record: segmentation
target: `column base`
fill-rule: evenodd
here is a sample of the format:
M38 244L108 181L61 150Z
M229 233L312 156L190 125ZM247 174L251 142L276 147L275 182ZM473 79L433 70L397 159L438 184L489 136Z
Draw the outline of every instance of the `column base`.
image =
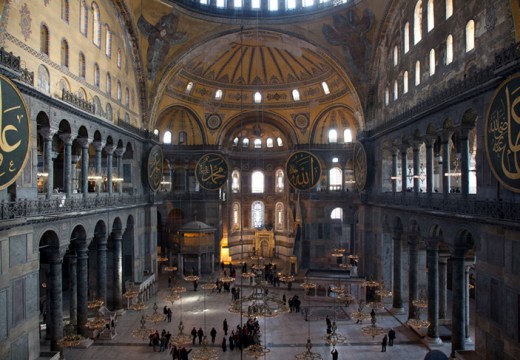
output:
M390 312L395 315L405 314L406 312L404 308L396 308L394 307L390 309Z
M442 345L443 343L440 337L435 337L437 338L427 336L425 340L426 340L427 344L431 346Z

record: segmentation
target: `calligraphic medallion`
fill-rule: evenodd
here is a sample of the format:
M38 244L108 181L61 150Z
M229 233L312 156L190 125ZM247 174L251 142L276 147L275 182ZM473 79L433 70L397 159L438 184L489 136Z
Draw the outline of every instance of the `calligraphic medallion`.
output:
M307 190L312 188L317 185L321 175L321 165L319 159L311 153L303 151L299 151L291 155L287 161L286 166L286 171L290 185L299 190Z
M504 81L496 91L488 109L484 133L485 137L485 147L486 153L490 167L494 175L501 184L508 189L515 192L520 192L520 75L515 75Z
M364 190L366 184L367 178L367 172L368 168L367 163L367 157L365 149L361 142L355 142L353 152L353 164L354 178L356 182L356 185L359 191Z
M214 153L204 154L197 163L195 170L195 175L198 182L201 187L207 190L218 190L224 185L228 177L228 170L229 168L225 160L222 155Z
M13 82L0 74L0 190L4 189L16 181L24 167L29 156L31 135L29 114L25 103L21 94Z
M161 183L163 175L163 154L161 146L155 144L150 150L148 157L147 169L148 173L148 180L151 191L157 191Z

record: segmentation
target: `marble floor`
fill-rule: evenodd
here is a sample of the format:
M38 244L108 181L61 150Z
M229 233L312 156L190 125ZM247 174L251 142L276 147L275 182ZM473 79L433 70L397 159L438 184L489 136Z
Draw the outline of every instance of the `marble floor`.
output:
M276 317L259 318L262 345L267 346L269 352L258 358L275 360L294 359L297 354L305 352L307 339L311 338L312 352L320 354L322 359L331 359L331 346L327 344L323 338L326 332L326 315L337 323L337 333L344 337L345 341L336 345L340 359L385 359L414 360L423 359L430 349L438 349L449 355L451 348L451 343L432 346L426 338L408 328L405 324L406 314L396 316L386 309L377 311L377 325L387 329L393 328L397 334L394 346L388 346L386 352L381 352L382 335L374 338L365 335L361 332L362 327L370 325L369 321L359 324L349 318L349 314L357 309L356 305L345 306L332 298L322 297L307 297L296 281L289 291L286 286L276 287L269 286L269 296L281 298L284 294L288 298L295 295L300 297L302 309L308 308L311 315L308 322L304 317L305 311L282 314ZM184 333L189 333L193 327L201 327L208 334L213 326L217 330L216 343L208 346L218 351L218 359L241 359L252 358L245 353L236 350L223 352L220 346L223 337L222 322L226 318L231 330L246 320L238 314L228 311L232 294L225 292L218 293L203 290L199 285L198 291L194 291L191 283L183 284L188 290L182 294L182 300L176 301L173 305L162 298L169 293L166 276L161 276L157 295L148 302L149 307L142 313L151 314L154 300L157 304L160 312L164 305L170 306L173 312L172 322L147 323L146 327L153 327L161 331L165 329L174 335L178 334L178 324L181 319L185 327ZM88 349L66 348L63 354L66 359L79 359L140 360L144 358L171 359L171 355L166 352L154 352L148 344L148 339L143 340L134 338L131 334L132 330L140 327L141 312L127 310L117 321L117 336L111 340L96 340ZM243 285L243 295L248 296L252 291L252 286ZM188 358L193 359L196 351L201 345L187 346L193 350ZM391 304L386 304L389 309Z

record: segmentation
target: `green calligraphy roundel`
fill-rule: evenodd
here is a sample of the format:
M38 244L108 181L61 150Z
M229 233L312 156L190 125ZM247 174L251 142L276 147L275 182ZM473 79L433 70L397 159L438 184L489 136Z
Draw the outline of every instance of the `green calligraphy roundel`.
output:
M496 91L488 110L485 127L485 148L490 167L494 175L503 186L514 192L520 192L520 75L515 75L504 81Z
M157 191L161 183L163 176L163 154L161 146L155 144L150 150L148 155L147 166L148 180L150 188L153 192Z
M0 75L0 190L4 189L16 181L27 161L30 149L30 142L31 136L29 115L24 101L21 94L14 84L6 77Z
M195 170L196 179L201 187L207 190L218 190L224 185L228 177L228 165L222 155L214 153L204 154L197 164Z
M286 164L286 171L289 182L295 189L302 190L307 190L312 188L317 185L321 175L321 165L319 159L311 153L303 151L300 151L292 154L289 158Z

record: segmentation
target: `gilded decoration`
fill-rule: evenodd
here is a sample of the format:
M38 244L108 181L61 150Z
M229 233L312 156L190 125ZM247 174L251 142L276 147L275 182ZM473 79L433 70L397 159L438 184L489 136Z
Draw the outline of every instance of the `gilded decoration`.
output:
M195 175L200 186L207 190L218 190L224 185L228 177L228 170L229 168L225 160L221 154L211 153L203 156L197 163L195 170Z
M319 159L314 155L308 152L300 151L291 155L286 164L286 171L290 185L299 190L308 190L317 185L321 175L321 165Z
M358 190L360 191L364 190L366 184L368 167L367 166L367 157L365 149L361 142L355 142L354 146L353 155L353 162L354 176Z
M488 109L484 133L485 139L485 148L490 167L494 175L503 186L514 192L520 192L520 92L520 75L515 75L504 81L496 91L492 101Z
M26 3L24 3L20 10L20 22L19 24L25 41L26 41L30 38L31 30L31 23L32 21L30 11Z
M149 185L152 191L157 191L159 187L162 180L163 172L163 156L162 147L158 145L154 145L150 150L148 157L147 169L148 173L148 179Z

